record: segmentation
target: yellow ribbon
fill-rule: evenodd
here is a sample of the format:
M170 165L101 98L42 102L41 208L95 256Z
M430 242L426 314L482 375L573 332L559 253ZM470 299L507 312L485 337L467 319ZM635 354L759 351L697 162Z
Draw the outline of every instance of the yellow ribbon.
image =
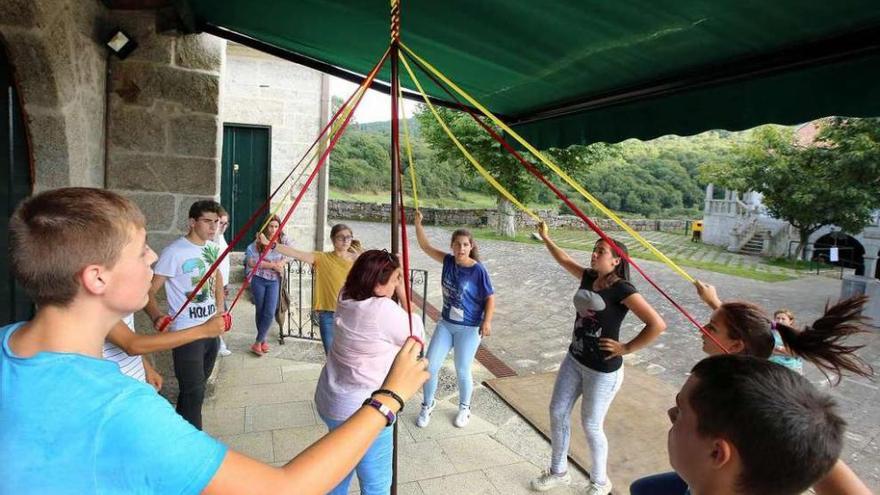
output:
M403 125L405 144L409 166L409 173L411 181L411 185L413 198L414 208L419 211L419 205L417 189L416 173L414 165L413 155L406 114L403 105L402 87L398 87L399 106L401 110Z
M643 246L689 282L694 282L695 279L640 235L603 204L569 176L554 163L467 93L456 85L438 70L411 50L406 44L401 41L400 45L405 51L422 65L470 103L474 107L478 109L529 151L598 209L607 216Z
M524 205L491 176L487 170L473 157L454 135L440 116L431 102L402 53L400 60L421 94L426 104L444 131L485 180L490 184L504 197L538 222L543 221L540 217Z

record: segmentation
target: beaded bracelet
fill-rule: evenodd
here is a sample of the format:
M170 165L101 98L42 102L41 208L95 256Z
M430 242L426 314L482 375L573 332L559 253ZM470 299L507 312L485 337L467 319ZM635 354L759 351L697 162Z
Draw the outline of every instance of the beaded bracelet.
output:
M404 401L399 395L392 391L387 389L379 389L371 393L371 397L375 396L376 394L380 394L388 396L395 400L400 406L397 414L401 413L404 409Z

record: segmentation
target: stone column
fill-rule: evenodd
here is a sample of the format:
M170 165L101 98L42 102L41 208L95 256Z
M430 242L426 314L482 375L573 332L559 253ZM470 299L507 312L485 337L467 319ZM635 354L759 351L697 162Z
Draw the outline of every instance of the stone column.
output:
M812 259L814 248L814 244L808 242L805 247L804 250L804 258L802 259L810 260Z
M878 256L871 256L867 254L863 256L864 268L864 276L868 278L876 278L877 268Z
M71 0L15 0L0 2L0 46L4 44L15 72L15 78L22 101L33 167L35 191L67 186L101 187L104 182L104 148L105 78L107 62L107 49L100 40L106 23L107 10L100 2Z
M221 130L219 118L220 75L225 54L225 41L209 35L176 35L156 32L155 14L151 12L113 12L115 22L138 42L138 48L123 61L113 57L110 64L108 162L106 173L106 187L121 192L139 204L147 218L148 241L157 252L185 231L189 204L199 199L218 199L220 178Z
M714 187L711 183L706 186L705 194L704 207L704 213L706 214L710 213L710 206L714 196Z

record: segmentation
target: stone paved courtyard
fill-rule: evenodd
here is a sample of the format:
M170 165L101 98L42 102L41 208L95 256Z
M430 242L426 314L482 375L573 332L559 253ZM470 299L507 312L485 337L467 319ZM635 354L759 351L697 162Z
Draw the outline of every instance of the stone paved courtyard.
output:
M492 336L483 342L489 349L521 375L555 370L567 349L572 321L571 297L578 284L554 262L542 245L499 241L479 241L482 258L492 277L497 293L497 307ZM818 386L827 387L840 403L842 412L849 424L844 457L873 489L880 490L880 388L877 381L848 377L835 387L829 387L821 372L807 365L807 376ZM769 311L784 306L794 310L800 323L811 322L820 314L826 302L838 298L841 281L823 276L802 276L795 280L771 283L699 270L686 269L692 276L717 286L722 299L745 299L758 303ZM634 273L634 283L667 321L670 328L648 348L627 357L627 362L678 387L685 381L689 369L703 356L698 331L638 275ZM706 321L711 313L699 300L693 287L667 267L658 262L636 260L674 298L700 321ZM428 301L437 306L441 305L439 280L440 265L428 259L419 249L411 230L410 248L412 268L429 269ZM363 222L347 222L367 247L388 247L389 225ZM880 339L876 330L858 339L866 345L859 354L876 368L880 370ZM428 235L434 245L441 248L448 246L451 229L427 226ZM624 323L622 338L630 338L641 328L631 315ZM570 251L575 258L587 261L589 253Z

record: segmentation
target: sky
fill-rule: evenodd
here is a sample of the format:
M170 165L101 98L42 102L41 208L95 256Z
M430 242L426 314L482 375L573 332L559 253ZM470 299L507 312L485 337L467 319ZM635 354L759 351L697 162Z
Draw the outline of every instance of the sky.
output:
M387 94L372 90L368 90L355 113L355 118L358 123L365 123L390 120L390 98ZM345 100L357 89L357 85L341 79L331 76L330 81L330 94L333 96L338 96ZM407 117L411 117L416 109L417 103L411 100L404 100L404 109Z

